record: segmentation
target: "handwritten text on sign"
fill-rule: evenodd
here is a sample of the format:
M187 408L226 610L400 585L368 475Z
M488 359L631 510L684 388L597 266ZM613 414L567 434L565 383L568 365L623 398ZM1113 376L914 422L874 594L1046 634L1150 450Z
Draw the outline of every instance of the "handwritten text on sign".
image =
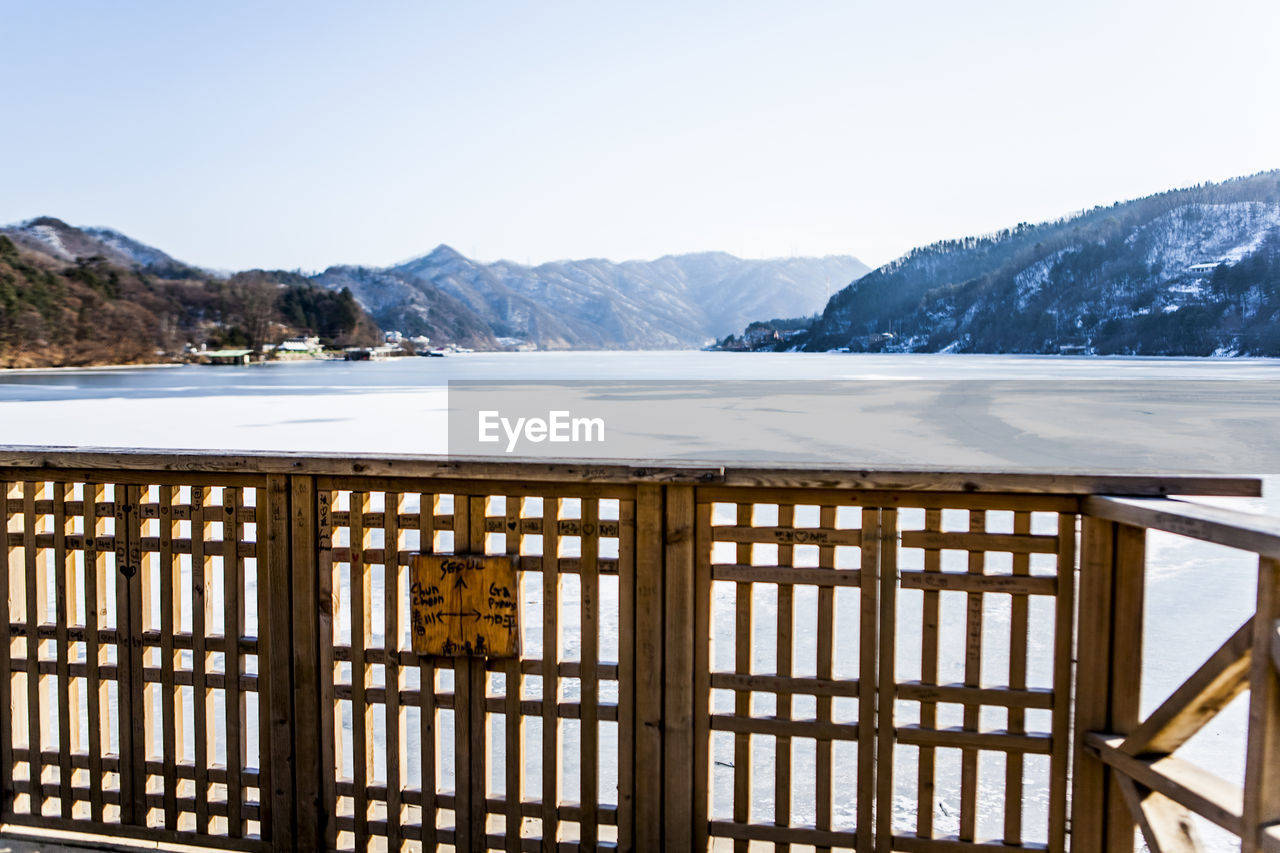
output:
M426 655L506 658L519 656L519 591L516 570L508 556L420 555L413 556L411 599L411 625L414 652Z

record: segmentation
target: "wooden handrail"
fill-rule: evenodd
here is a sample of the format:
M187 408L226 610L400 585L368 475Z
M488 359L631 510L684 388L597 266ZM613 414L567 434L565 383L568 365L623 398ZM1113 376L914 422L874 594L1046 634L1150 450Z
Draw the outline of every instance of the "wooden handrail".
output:
M52 447L0 445L0 469L40 469L316 475L320 476L423 477L474 480L521 480L538 482L661 483L746 487L1078 495L1102 494L1151 497L1182 495L1260 497L1260 478L1208 475L1169 476L1156 473L1118 473L1096 470L1055 473L965 470L922 466L882 469L845 466L784 464L755 466L670 460L637 460L470 457L394 454L307 453L239 451L231 453L204 450Z
M1280 519L1241 511L1169 499L1151 499L1109 496L1089 496L1082 501L1085 515L1133 526L1163 531L1208 542L1253 552L1263 556L1280 558Z

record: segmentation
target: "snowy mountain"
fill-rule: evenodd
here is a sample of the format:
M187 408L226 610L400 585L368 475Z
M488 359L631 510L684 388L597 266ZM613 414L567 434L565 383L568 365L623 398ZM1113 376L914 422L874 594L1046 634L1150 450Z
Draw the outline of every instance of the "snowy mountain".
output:
M12 239L16 244L66 262L73 262L79 259L97 256L112 264L128 268L179 264L164 252L127 237L114 230L105 228L76 228L54 217L40 217L12 226L0 228L0 232Z
M1024 223L991 235L946 241L923 247L854 281L835 295L806 334L788 345L809 350L986 352L1188 355L1229 354L1280 355L1280 170L1168 192L1098 208L1062 220L1036 225Z
M722 253L704 253L618 263L598 259L554 262L531 267L504 261L484 265L443 244L430 253L386 270L334 266L313 279L330 288L347 287L383 327L436 337L457 324L486 327L491 339L505 338L549 349L584 348L624 348L647 349L691 347L728 332L762 311L801 317L820 309L831 285L864 273L867 268L853 257L746 260Z
M341 291L345 288L355 295L368 313L382 328L399 331L410 337L424 335L439 343L451 342L476 349L496 349L500 346L488 322L456 298L437 288L423 287L419 281L388 270L351 266L335 266L312 278L312 282L331 290Z

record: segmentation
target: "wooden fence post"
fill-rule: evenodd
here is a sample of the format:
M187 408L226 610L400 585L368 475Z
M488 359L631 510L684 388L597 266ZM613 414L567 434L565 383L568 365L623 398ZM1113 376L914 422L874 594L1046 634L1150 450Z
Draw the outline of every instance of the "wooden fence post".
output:
M266 587L265 594L259 589L259 602L265 600L267 606L258 618L260 669L264 656L269 679L260 685L259 714L267 720L269 754L260 746L259 762L270 765L270 791L260 789L259 796L270 802L270 836L273 849L279 851L296 850L296 747L294 740L297 719L293 710L293 657L296 653L292 627L291 541L290 482L285 475L272 475L267 478L267 488L258 492L266 497L266 507L258 507L258 516L267 522L257 528L259 556L257 563L258 584ZM318 649L313 649L313 658L318 655ZM313 746L308 752L316 754Z
M116 484L114 489L117 593L116 599L118 654L118 716L120 755L120 801L122 823L142 826L146 825L145 752L144 675L142 669L142 605L139 544L140 524L138 506L140 486Z
M665 622L665 676L663 734L663 849L679 850L693 848L694 820L705 819L707 775L697 776L700 764L694 753L699 750L704 753L702 764L706 761L706 744L698 744L694 736L694 697L695 649L700 648L696 632L699 592L695 583L695 502L693 486L666 486L664 538ZM704 807L703 815L698 815L698 801Z
M634 645L634 809L634 849L644 851L661 849L663 804L663 651L664 610L663 591L663 490L659 485L643 484L637 487L635 519L635 592L633 597L635 634Z
M292 596L292 683L296 826L294 840L298 850L315 850L323 846L326 815L321 781L325 773L332 774L333 769L322 764L321 738L334 736L332 731L326 732L321 728L320 693L318 598L319 567L317 549L316 497L315 478L310 476L289 476L289 573Z
M1090 730L1127 735L1138 723L1142 661L1143 606L1145 563L1145 529L1085 516L1082 539L1076 682L1075 760L1072 787L1071 850L1133 853L1136 827L1121 790L1100 758L1085 747L1084 736Z
M3 634L0 638L0 714L4 715L0 722L0 820L7 818L12 812L14 803L13 776L13 726L16 716L13 712L10 626L11 622L11 600L15 599L14 580L16 567L11 567L11 562L17 560L18 552L9 546L10 516L8 505L11 485L8 481L0 481L0 534L4 535L3 553L0 557L0 630ZM92 571L89 558L86 558L86 576ZM93 499L86 488L86 502ZM86 531L89 536L93 531Z
M1254 633L1250 677L1250 698L1242 829L1242 853L1276 849L1280 844L1280 560L1260 557L1256 615L1253 624ZM1264 842L1262 835L1270 832L1270 839Z

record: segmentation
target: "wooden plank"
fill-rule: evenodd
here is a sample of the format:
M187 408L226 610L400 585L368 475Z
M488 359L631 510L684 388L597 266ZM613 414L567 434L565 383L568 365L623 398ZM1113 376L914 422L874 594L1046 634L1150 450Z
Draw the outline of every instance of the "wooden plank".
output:
M12 618L10 601L14 598L14 586L17 574L11 571L11 562L18 557L6 540L4 547L5 553L0 562L0 629L5 633L0 639L0 711L5 717L0 723L0 814L10 814L13 808L13 725L12 666L11 656L12 642L9 632ZM7 533L12 515L8 505L11 483L0 479L0 500L4 501L3 511L0 515L0 531ZM86 575L88 572L88 565L86 556Z
M1247 740L1245 785L1242 812L1242 853L1253 853L1264 848L1263 828L1280 821L1280 673L1272 666L1269 653L1275 624L1280 617L1280 559L1260 558L1256 613L1254 619L1250 688L1249 723Z
M995 471L971 472L932 468L873 471L834 470L820 466L809 468L794 466L789 468L725 468L721 482L727 486L780 488L865 489L896 491L939 491L973 493L1096 494L1147 496L1185 495L1260 496L1261 481L1245 478L1213 477L1172 477L1116 475L1110 472L1083 472L1067 474L1027 474Z
M1057 593L1058 579L1053 577L946 572L903 571L901 575L900 586L905 589L932 589L964 592L972 596L984 593L1001 593L1013 595L1053 595ZM970 559L981 556L983 552L970 552Z
M740 581L735 586L735 601L734 664L737 675L750 675L754 649L753 600L753 583ZM740 732L734 735L733 795L732 812L734 822L740 824L751 823L752 761L751 738L750 733ZM754 505L744 500L736 505L736 523L738 529L751 529ZM737 717L746 718L751 716L750 692L738 691L734 695L734 712ZM737 564L751 565L753 545L749 542L740 542L735 546ZM741 838L734 841L734 853L747 853L747 841ZM701 516L711 511L709 505L703 504L699 508L701 529Z
M317 631L319 646L319 681L320 697L319 708L321 737L319 741L320 753L322 802L320 808L325 849L336 849L337 778L342 772L340 748L341 740L335 685L336 680L334 619L336 614L335 580L336 570L333 554L334 529L331 516L334 503L334 493L317 487L315 491L317 559Z
M1079 512L1079 495L1045 493L1041 494L996 492L913 491L808 487L800 488L759 488L702 486L698 488L699 501L735 503L739 499L757 500L781 505L881 507L885 508L1018 510L1050 512ZM840 536L860 534L860 529L841 529ZM807 535L820 535L819 527L803 527Z
M599 770L599 685L597 674L600 625L599 593L598 536L586 532L599 526L599 499L582 499L580 512L584 530L581 537L580 612L581 645L580 650L580 684L581 688L580 711L580 803L582 810L580 837L583 848L593 850L598 842Z
M708 664L708 634L695 634L697 625L706 626L710 613L710 590L695 586L695 526L694 489L684 486L670 486L666 488L664 564L666 619L665 625L664 766L663 847L670 849L696 847L700 837L705 848L706 822L708 740L695 736L695 718L703 730L708 709L701 694L695 695L694 672L702 672ZM710 548L698 548L698 554Z
M439 842L438 827L438 769L441 752L436 703L437 679L434 658L418 656L419 676L419 746L421 827L419 834L424 850L434 849ZM422 553L434 551L435 511L436 495L420 492L418 516L419 549ZM406 827L406 835L413 830Z
M67 848L85 843L101 847L105 842L101 836L86 835L85 821L79 820L66 820L60 817L35 818L28 815L13 815L6 825L6 841L25 835L37 849L48 851L51 838L57 833L66 839ZM196 847L207 844L208 839L186 831L175 833L165 830L122 824L111 824L110 829L112 837L149 842L152 850L162 843L173 844L184 844ZM240 839L218 838L218 848L249 853L261 853L262 843L255 839ZM109 849L148 849L148 845L125 843ZM29 831L23 831L18 827L30 827Z
M1095 754L1080 748L1089 732L1106 730L1109 722L1109 690L1112 653L1111 623L1114 604L1113 596L1115 533L1115 523L1087 516L1083 521L1080 578L1074 739L1077 745L1072 776L1071 819L1073 849L1103 851L1106 832L1106 808L1109 774L1105 766Z
M120 805L122 822L145 826L145 770L143 760L145 737L143 697L143 680L141 676L141 646L133 640L140 637L142 627L140 561L135 542L138 532L138 486L116 484L115 489L116 592L118 689L120 764Z
M710 579L747 584L754 583L770 583L782 586L809 585L821 587L833 587L838 586L859 587L862 582L862 570L845 570L830 568L798 568L787 566L756 566L737 564L714 564L710 566Z
M290 551L290 479L281 475L273 475L267 478L267 488L258 490L255 502L260 520L256 528L258 543L266 543L257 562L259 669L266 676L259 679L259 741L261 834L269 839L273 849L282 852L294 849L297 844L294 810L297 799L295 778L290 771L294 766L294 714L289 688L293 650L291 626L293 576ZM314 739L307 749L309 760L316 752Z
M835 679L820 679L806 676L798 677L759 673L744 675L728 672L715 672L710 674L709 686L713 688L742 691L778 693L780 700L795 694L836 696L855 698L859 695L859 684L857 680Z
M1009 645L1009 686L1016 690L1025 690L1027 683L1029 609L1027 596L1012 596L1010 608ZM1023 761L1021 753L1011 753L1005 757L1005 784L1003 801L1004 821L1003 842L1012 846L1019 845L1022 839ZM1008 712L1008 729L1012 734L1025 733L1025 712L1022 708L1011 707ZM1030 557L1024 553L1014 553L1012 557L1012 574L1023 578L1030 573ZM1030 535L1031 517L1029 512L1015 512L1014 517L1014 536ZM1055 537L1047 537L1052 543L1051 551L1056 551L1059 543ZM1055 631L1063 626L1055 625Z
M1025 530L1011 534L1003 534L984 532L946 532L923 530L903 531L901 546L909 548L930 548L960 550L970 552L980 551L1009 552L1020 555L1035 553L1055 553L1057 545L1056 535L1031 535L1029 526L1024 525ZM1017 515L1026 516L1026 511L1020 511Z
M788 584L778 584L777 590L775 641L776 667L776 682L787 683L791 681L794 651L794 588ZM774 825L788 828L791 824L791 768L792 738L782 734L775 740L774 809ZM791 720L794 700L790 693L782 692L776 695L776 716L782 721ZM784 504L778 506L778 525L781 530L790 530L794 523L794 505ZM779 544L777 561L780 566L792 566L795 549L791 543ZM778 850L789 851L791 847L785 842L778 845Z
M880 508L864 507L861 512L863 539L860 556L863 581L859 595L859 671L857 774L857 850L871 850L875 835L873 816L876 782L875 729L877 695L872 686L877 683L877 669L879 662L878 587L883 545ZM828 615L824 633L821 590L819 596L819 657L817 673L820 678L824 674L822 642L825 636L829 652L832 624ZM826 796L821 798L830 809L830 744L827 745L827 773L821 773L822 747L819 741L819 793L823 790L824 775L827 786ZM823 506L819 512L821 527L835 526L835 508ZM819 549L819 565L830 566L834 564L834 549ZM830 829L829 821L824 825L819 811L818 829ZM819 719L822 719L823 701L818 699ZM831 671L829 660L824 671L829 678Z
M440 456L406 454L296 453L240 451L234 454L189 450L146 450L123 448L98 448L91 450L69 450L65 448L0 445L0 469L31 469L42 473L48 469L132 471L146 472L148 479L168 471L188 477L192 473L236 474L241 473L307 475L329 477L355 477L364 480L381 477L447 479L457 481L483 481L591 483L678 483L693 484L720 481L722 467L673 462L651 465L639 460L509 460L490 457ZM367 488L377 489L383 486L366 483Z
M863 828L862 802L874 799L874 773L863 773L864 768L874 766L874 738L868 735L874 715L874 702L866 698L875 695L871 685L876 683L876 665L867 668L865 655L859 668L860 696L859 704L858 789L859 829ZM875 601L874 587L878 582L878 510L866 508L861 511L862 523L860 610L860 640L867 640L867 622L876 623L875 607L868 611L868 601ZM829 681L833 676L834 652L834 588L819 586L817 598L816 653L816 677ZM832 738L815 736L815 827L823 832L832 829ZM819 733L832 723L832 697L817 696L815 706L816 729ZM822 505L819 510L819 528L832 529L836 527L836 510L834 506ZM834 569L835 549L831 546L818 546L819 569ZM874 835L870 809L866 813L865 834L869 840ZM872 708L869 716L862 716L865 707Z
M363 558L366 533L362 515L369 507L369 493L364 491L352 491L349 497L350 516L349 531L351 550L349 569L351 676L352 691L350 700L352 745L351 750L355 834L357 851L365 849L369 839L368 824L369 805L367 788L374 763L372 721L365 691L370 683L372 668L364 653L371 647L371 581L368 567Z
M521 828L523 821L521 811L524 764L524 734L521 713L522 675L518 656L507 660L504 675L504 688L503 707L505 723L504 759L505 763L505 845L508 853L515 853L521 849ZM520 527L521 513L521 497L509 496L505 499L506 529L512 532L505 533L505 549L509 559L518 559L521 541ZM523 604L523 578L516 576L514 582L514 597L518 604ZM521 640L519 633L521 629L517 627L517 641Z
M292 733L295 803L294 840L299 850L318 849L324 836L328 802L322 794L322 779L333 774L332 766L323 764L321 744L333 734L321 727L320 694L322 681L331 682L333 672L320 669L320 641L318 625L318 585L316 496L314 478L299 475L288 477L289 499L285 531L288 535L289 563L286 569L291 599Z
M983 640L983 594L979 589L966 592L965 685L971 687L980 686ZM974 841L976 836L977 792L979 765L979 755L977 750L971 748L962 752L961 763L960 826L958 837L964 841ZM963 710L963 730L970 732L978 732L980 719L980 708L970 705ZM970 552L968 556L968 573L979 578L985 574L985 555L981 552ZM985 531L985 510L971 510L969 514L969 532L982 535Z
M828 741L855 741L862 730L857 723L842 723L820 720L808 720L780 719L775 716L740 716L733 714L713 714L708 717L709 730L729 732L735 734L755 734L776 737L799 736Z
M415 455L330 453L226 453L174 450L161 451L102 448L94 450L0 445L0 468L103 470L170 472L311 474L316 476L417 477L487 480L622 483L720 484L737 487L860 489L1046 494L1183 495L1261 496L1261 481L1253 477L1118 475L1108 471L1083 471L1059 474L1014 473L1005 471L977 471L924 467L878 471L835 468L826 465L728 468L668 461L564 460L496 460L491 457L438 457Z
M895 735L900 743L911 745L956 748L969 751L995 751L1013 753L1049 754L1051 750L1051 736L1047 733L1015 733L1002 730L976 731L964 726L928 730L914 724L895 728Z
M1129 754L1158 753L1172 753L1189 739L1249 686L1251 651L1254 641L1254 624L1251 618L1243 625L1127 737L1121 748Z
M68 524L66 501L72 487L69 483L55 482L52 487L53 504L52 508L54 544L53 567L55 578L55 638L57 677L57 702L59 786L59 795L62 817L70 820L73 816L72 775L71 755L74 748L72 741L72 688L70 674L68 623L70 619L69 604L75 589L74 567L68 559L66 540ZM77 713L76 728L77 736L79 730ZM75 707L78 712L78 700Z
M618 773L616 806L618 846L634 849L636 832L634 823L636 782L635 763L637 742L636 721L637 698L635 693L636 675L636 590L635 555L636 509L634 500L620 500L617 507L619 531L617 545L619 571L617 588L618 628L618 656L616 676L618 683L618 721L615 752L617 756ZM601 679L607 678L602 664L597 672Z
M237 516L242 504L240 487L224 487L222 493L224 515L222 540L224 667L225 677L223 691L225 706L225 750L227 774L227 824L229 837L238 838L244 835L243 794L240 776L247 750L245 704L238 677L244 669L238 641L244 635L244 592L243 565L237 548L243 530Z
M1189 811L1166 797L1139 786L1126 776L1117 774L1116 782L1135 821L1151 853L1202 853L1203 849Z
M469 837L478 845L486 836L486 800L487 782L490 770L491 752L486 710L487 674L483 660L469 659L463 669L470 684L469 701L465 704L468 715L469 743L462 754L469 757L471 764L468 773L470 790L469 811L465 813L469 823ZM482 495L471 495L466 502L470 505L467 523L470 537L466 540L468 550L483 553L485 549L485 514L486 498ZM455 668L455 682L459 671Z
M686 695L686 708L682 713L691 715L691 749L681 764L673 764L669 743L666 764L667 772L690 776L693 797L688 812L691 825L672 842L670 835L666 843L683 845L691 832L694 849L705 850L710 842L708 822L711 814L711 707L710 674L714 637L710 559L712 547L710 537L711 505L696 498L696 493L687 518L691 526L691 552L672 554L672 540L668 538L666 583L669 597L678 584L686 581L674 577L673 570L689 574L692 592L692 629L690 638L677 641L691 643L691 669L677 672L676 677L691 684L692 692ZM668 489L668 535L680 530L685 518L683 505L672 506L674 497ZM672 631L689 631L689 624L682 615L679 624L668 626L668 649L674 641ZM673 816L668 808L666 816L670 822ZM669 614L673 612L669 598L667 608ZM683 514L673 519L672 512ZM689 563L680 563L686 557Z
M44 522L35 512L34 501L44 495L45 483L28 481L23 484L23 548L24 562L23 589L25 597L26 646L27 664L25 684L27 735L28 740L30 779L43 781L42 739L41 678L39 664L39 641L35 639L37 626L44 622L46 582L45 561L41 559L35 543L36 532L43 532ZM30 813L38 817L43 814L43 789L31 792Z
M780 525L772 527L758 526L717 526L711 528L712 539L717 542L777 544L781 547L792 545L842 545L855 547L861 544L861 529L788 528ZM751 506L752 491L741 490L736 499L745 502L741 505ZM786 508L794 512L794 505L781 504L778 511ZM749 560L739 560L744 565L749 565ZM771 501L769 497L763 497L765 502ZM789 565L780 561L778 565Z
M1145 568L1145 529L1119 524L1116 529L1114 597L1112 615L1112 655L1109 691L1110 701L1107 731L1126 734L1137 727L1140 716L1140 695L1143 644ZM1131 851L1135 824L1119 789L1113 786L1108 792L1106 851Z
M164 827L175 831L178 827L177 780L177 757L182 751L179 742L181 727L178 717L182 707L181 697L174 678L175 660L174 636L181 626L181 608L177 590L181 589L182 582L180 565L173 552L173 500L175 487L166 485L157 486L159 492L158 499L160 506L158 572L159 577L161 713L164 798Z
M985 706L991 705L1016 709L1036 708L1041 709L1052 709L1055 704L1055 696L1052 690L1040 688L1029 688L1016 689L1005 686L968 687L962 684L935 685L918 682L902 682L895 685L898 699L933 704L941 702Z
M1056 567L1058 586L1054 620L1052 744L1049 769L1049 807L1048 848L1053 853L1066 853L1068 784L1070 769L1070 732L1072 709L1072 661L1075 644L1076 607L1075 600L1077 514L1061 512L1058 517L1058 533L1059 543Z
M636 490L634 542L634 648L634 850L659 850L662 830L663 758L662 754L663 630L663 495L660 486L640 485ZM628 681L624 673L619 673L623 685Z
M398 853L402 846L402 797L403 783L401 765L404 760L402 737L401 709L399 700L401 679L399 659L400 627L399 567L400 535L398 524L401 495L397 492L385 492L384 497L384 510L381 522L384 539L383 586L383 657L385 690L384 707L386 794L386 841L388 850Z
M877 803L876 849L882 853L890 853L892 845L892 807L894 789L895 723L896 646L897 630L896 619L898 603L897 537L897 510L881 509L879 519L879 570L880 574L879 647L879 704L877 719Z
M712 833L718 838L728 838L742 841L761 842L774 845L774 849L783 849L791 844L812 845L822 849L829 849L833 846L852 847L856 842L856 832L826 831L800 826L784 827L762 824L743 824L725 821L714 821L711 826ZM750 845L751 848L759 849L760 843Z
M488 753L485 720L485 674L483 665L466 658L454 658L455 802L455 828L457 844L460 849L470 849L479 844L484 835L484 790ZM454 554L465 554L484 549L484 497L454 495Z
M151 825L151 805L147 795L150 773L146 766L146 757L161 752L164 743L156 744L154 722L158 712L155 701L155 690L148 686L148 676L154 676L154 670L149 672L148 654L151 648L142 641L148 631L157 628L152 622L155 593L153 586L158 569L156 555L159 548L158 537L149 537L152 541L150 547L142 534L144 526L150 526L150 518L158 517L158 503L151 500L151 490L159 488L154 485L141 485L136 487L134 505L137 521L131 528L130 561L137 571L133 583L136 588L135 646L136 664L133 674L136 694L136 706L142 712L135 717L134 761L139 785L134 790L137 811L144 825ZM156 512L149 514L144 513L144 504L155 508ZM161 822L163 814L161 803Z
M455 823L456 843L460 849L475 849L479 840L473 841L471 815L473 810L471 777L476 763L473 753L471 737L471 705L483 701L472 693L473 684L468 660L464 658L453 658L453 719L454 737ZM454 532L453 553L470 551L470 526L471 501L466 495L454 495Z
M1108 766L1127 776L1140 785L1163 795L1230 832L1241 835L1244 790L1195 765L1173 756L1157 756L1141 757L1131 756L1119 749L1124 736L1094 732L1084 738L1085 751L1094 753ZM1128 841L1132 850L1132 835Z
M938 684L939 640L939 592L926 586L922 598L921 678L922 686L932 686ZM927 838L933 836L933 814L935 806L936 768L936 753L933 747L923 746L918 750L916 831L918 836ZM937 727L937 704L929 697L921 695L919 715L921 727L932 729ZM923 557L924 571L933 574L941 572L940 549L926 547ZM931 508L925 510L924 527L925 532L941 531L941 509ZM900 684L897 688L900 696L903 688Z
M1006 853L1010 849L998 840L991 840L971 842L962 841L955 837L937 838L918 838L907 836L896 836L894 840L895 850L904 853ZM1043 844L1026 843L1019 849L1031 851L1048 849Z
M105 519L99 516L98 507L105 495L105 486L86 483L83 488L84 502L84 572L85 590L86 708L88 716L89 819L95 822L103 821L103 786L102 745L108 742L107 686L100 681L99 667L106 663L107 649L99 638L99 623L107 618L106 595L106 555L97 548L97 538L105 529Z
M1142 499L1097 495L1084 499L1084 510L1087 514L1133 526L1159 530L1204 541L1249 551L1274 558L1280 558L1280 519L1224 508L1168 499Z
M190 506L195 519L190 522L192 555L191 560L192 595L192 678L195 790L196 833L201 834L208 832L210 815L208 803L212 731L210 707L212 694L207 685L206 676L209 659L206 642L207 632L212 619L212 586L208 560L205 553L205 541L208 531L208 522L204 521L201 513L207 494L203 487L193 485L190 490Z
M543 800L542 831L543 849L552 849L558 836L561 768L560 755L560 726L557 707L560 696L560 682L559 663L561 651L559 616L561 585L558 556L560 548L559 537L554 531L558 530L559 499L548 497L542 499L543 542L541 559L543 618L543 681L542 686L543 708L542 731L542 796Z

